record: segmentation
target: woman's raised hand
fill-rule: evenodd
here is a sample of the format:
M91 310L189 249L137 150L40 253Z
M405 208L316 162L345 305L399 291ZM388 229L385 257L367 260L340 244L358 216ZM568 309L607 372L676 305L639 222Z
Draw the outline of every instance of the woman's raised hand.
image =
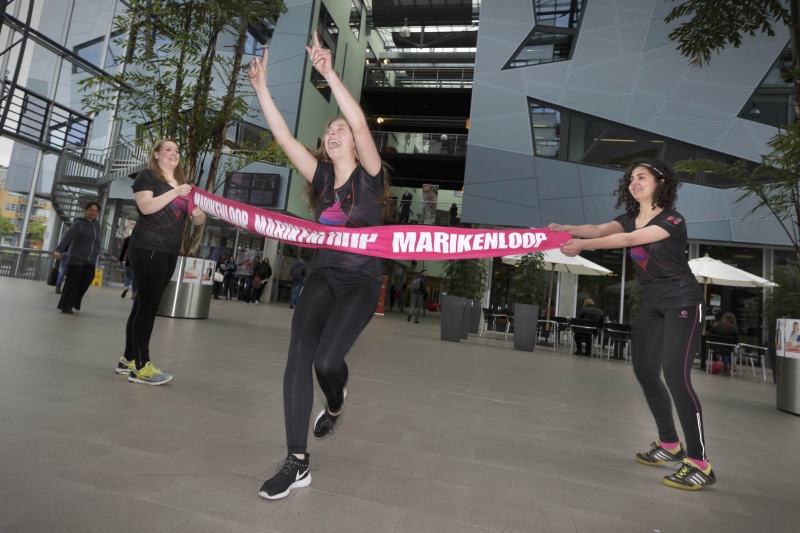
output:
M305 46L313 66L321 75L327 79L327 76L333 72L333 62L332 55L330 50L322 47L319 39L319 35L317 31L314 32L314 46Z
M248 72L249 81L255 90L261 87L265 87L267 83L266 69L268 57L268 47L263 47L263 59L260 61L254 58L251 62Z
M176 188L176 193L177 191L178 196L186 196L190 194L192 190L192 186L189 184L182 184Z

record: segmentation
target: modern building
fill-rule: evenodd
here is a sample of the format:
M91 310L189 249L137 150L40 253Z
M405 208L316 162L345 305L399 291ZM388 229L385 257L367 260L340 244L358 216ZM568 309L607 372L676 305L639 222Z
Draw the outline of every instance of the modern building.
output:
M447 224L453 203L462 223L507 227L540 227L551 221L575 223L607 221L615 216L613 190L621 171L632 159L645 156L676 161L689 158L758 162L780 123L791 120L790 88L778 74L785 65L786 29L746 38L741 47L723 51L702 68L692 68L668 36L673 27L663 21L673 4L659 0L510 0L486 2L462 0L401 6L390 0L286 0L287 10L260 40L269 42L271 91L297 139L316 147L326 120L339 112L302 50L314 28L334 53L336 69L366 110L381 153L394 169L397 218L404 193L413 198L409 222ZM106 245L110 255L135 218L129 184L144 154L134 146L137 122L120 120L109 111L89 113L79 83L87 77L120 71L124 55L112 22L127 6L122 0L18 1L8 4L3 19L0 65L7 73L1 135L15 140L6 189L52 199L59 221L69 222L85 199L102 198L108 222ZM701 172L684 176L678 207L690 223L690 258L709 254L768 278L773 266L792 258L789 242L768 213L748 214L752 206L726 177ZM284 166L260 162L236 170L217 192L299 216L308 217L302 193L304 180ZM300 253L312 261L314 252L276 243L212 220L204 237L201 256L214 257L226 249L247 260L257 253L271 257L281 280L284 265ZM630 278L585 279L562 275L558 287L558 314L571 316L581 295L593 295L612 319L626 320L622 290L630 286ZM761 291L712 287L710 300L736 312L753 337L761 337ZM233 154L245 139L257 139L266 126L253 98L249 118L229 130L227 150ZM620 250L587 255L620 275L630 268ZM415 265L387 260L385 271L396 284L407 279ZM260 56L262 46L254 36L246 45L246 58ZM230 42L219 42L217 53L230 55ZM52 223L47 248L61 231ZM275 297L286 297L287 286L275 288ZM426 264L435 281L438 267ZM422 191L436 199L425 205Z
M745 38L740 47L726 49L701 68L693 68L667 36L676 26L663 20L675 4L658 0L576 1L510 0L482 3L476 60L464 189L463 221L474 223L540 227L552 222L576 224L606 222L616 216L614 191L622 170L635 158L662 158L672 162L691 158L759 163L779 125L789 121L791 85L780 79L779 70L784 67L788 33L785 27L776 27L774 37L763 34ZM742 194L731 179L699 171L693 175L683 174L677 209L687 218L690 238L689 257L712 256L768 278L773 267L795 257L787 237L766 209L749 215L753 201L738 202ZM599 296L609 317L619 319L620 277L613 284L563 275L561 279L560 313L570 316L579 293ZM751 336L760 338L761 290L711 287L720 308L734 311ZM625 268L620 250L585 255L620 274Z

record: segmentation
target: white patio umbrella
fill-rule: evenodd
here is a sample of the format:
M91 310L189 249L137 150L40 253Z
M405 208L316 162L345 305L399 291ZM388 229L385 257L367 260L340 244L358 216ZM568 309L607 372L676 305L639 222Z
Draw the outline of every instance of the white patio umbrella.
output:
M580 256L570 257L565 255L558 249L552 249L541 252L546 266L551 272L547 314L546 319L549 320L550 316L550 304L552 300L553 277L556 271L584 275L607 275L613 273L609 270ZM511 265L516 265L521 259L522 255L511 255L502 257L502 262Z
M697 280L707 286L709 284L742 287L777 287L778 285L771 281L760 277L710 257L706 253L705 257L693 259L688 262Z
M704 285L704 300L707 300L708 284L741 287L779 287L776 283L760 277L710 257L706 254L704 257L691 260L688 262L697 280ZM705 334L705 321L704 323L703 334Z

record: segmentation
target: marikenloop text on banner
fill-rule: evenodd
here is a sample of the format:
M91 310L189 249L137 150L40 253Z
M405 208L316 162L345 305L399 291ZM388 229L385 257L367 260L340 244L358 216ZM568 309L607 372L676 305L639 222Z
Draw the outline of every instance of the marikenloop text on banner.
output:
M329 226L255 207L218 196L193 185L189 204L198 207L207 213L254 234L304 247L333 249L383 258L434 260L480 258L539 252L557 248L572 237L564 232L553 232L546 229L479 229L435 226L393 225L351 228Z

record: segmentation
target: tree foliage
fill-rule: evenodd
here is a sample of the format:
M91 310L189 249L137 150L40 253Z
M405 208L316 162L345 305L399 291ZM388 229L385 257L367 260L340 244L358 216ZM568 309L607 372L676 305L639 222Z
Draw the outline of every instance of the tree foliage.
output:
M776 35L772 25L777 22L789 25L790 15L783 0L670 0L679 3L664 19L668 23L685 19L669 36L671 40L678 43L678 49L682 55L688 58L693 66L699 67L709 63L713 52L718 53L728 45L740 47L744 35L754 36L758 33L765 33L771 36Z
M545 265L542 253L530 253L522 256L515 268L512 275L511 294L514 303L531 304L541 304L543 297L543 280L542 275Z
M767 155L762 156L762 162L753 169L749 168L748 162L741 160L729 164L706 160L691 160L678 162L674 168L679 171L695 172L699 170L727 176L739 181L739 190L744 193L735 202L741 202L749 198L755 199L755 206L744 215L752 215L765 208L778 223L793 245L798 261L800 261L800 167L800 124L795 123L787 126L767 143L771 150Z
M30 220L27 228L29 240L32 242L42 242L44 238L46 227L43 223L37 220Z
M488 268L486 259L477 259L449 260L443 261L444 279L442 283L442 289L449 295L464 297L480 301L483 297L488 285Z
M778 284L780 288L771 291L770 290L765 299L764 315L770 328L773 328L776 320L783 317L796 317L800 316L800 269L796 263L788 266L776 266L773 271L772 276L773 281Z
M17 229L11 220L7 217L1 214L0 215L0 236L12 235Z
M209 168L205 181L205 189L214 192L218 175L257 160L269 160L285 164L286 159L275 143L266 137L254 145L230 146L226 139L229 126L242 120L249 112L249 99L245 96L251 93L242 62L249 28L262 26L266 22L275 23L279 15L287 10L281 0L129 0L127 9L114 20L118 48L125 50L125 67L118 74L87 78L81 81L84 105L93 110L116 110L118 115L138 125L138 142L149 149L155 140L167 137L175 139L181 147L184 170L190 183L201 183L203 168ZM203 228L186 229L182 254L191 255L199 244ZM229 54L219 54L218 49L224 43L233 43ZM233 149L236 155L226 163L225 158Z

